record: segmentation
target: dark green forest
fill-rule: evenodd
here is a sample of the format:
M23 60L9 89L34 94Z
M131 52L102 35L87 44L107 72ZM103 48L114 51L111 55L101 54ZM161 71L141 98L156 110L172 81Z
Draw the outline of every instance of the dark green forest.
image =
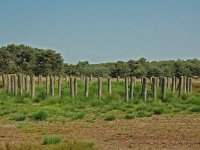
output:
M200 76L200 60L196 58L194 59L183 60L179 59L175 60L151 61L149 61L143 57L138 60L130 60L126 62L122 61L96 64L91 64L87 61L80 61L76 64L63 63L65 62L61 54L56 52L57 51L49 49L47 50L39 49L24 45L18 45L12 44L0 48L0 74L15 74L19 73L40 75L39 74L44 76L49 75L63 75L84 76L82 75L89 76L91 75L96 76L103 76L101 77L108 76L115 77L119 76L123 77L128 76L134 76L138 77L145 76L149 77L152 76L176 76L178 77L183 75L186 76Z

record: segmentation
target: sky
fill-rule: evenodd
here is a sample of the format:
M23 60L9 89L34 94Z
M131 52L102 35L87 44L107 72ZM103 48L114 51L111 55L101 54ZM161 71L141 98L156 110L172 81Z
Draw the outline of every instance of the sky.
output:
M74 64L78 62L87 60L91 63L113 62L118 60L127 61L131 59L136 60L143 57L149 60L185 59L190 59L195 58L200 59L200 0L0 0L0 47L5 46L12 43L17 44L23 44L39 48L56 50L57 52L61 53L64 58L65 62Z

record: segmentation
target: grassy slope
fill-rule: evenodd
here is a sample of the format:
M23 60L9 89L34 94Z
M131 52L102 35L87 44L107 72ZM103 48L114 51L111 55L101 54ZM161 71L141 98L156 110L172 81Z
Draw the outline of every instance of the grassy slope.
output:
M43 87L37 87L37 95L35 99L30 98L29 94L17 97L12 94L10 94L0 91L0 118L1 122L0 125L11 124L18 124L19 129L21 124L25 124L23 123L29 122L33 123L38 121L42 121L50 123L66 124L70 122L88 122L92 123L100 120L104 121L123 120L129 120L138 118L143 117L148 117L154 115L166 114L183 113L196 113L200 112L200 94L195 93L187 94L183 94L182 99L180 99L170 93L170 91L167 91L167 102L163 103L159 100L160 95L160 91L158 88L158 100L154 100L149 96L147 102L143 102L140 97L141 89L141 85L136 85L134 88L134 100L132 100L128 103L124 103L124 82L113 82L112 87L112 96L107 96L107 86L105 81L103 84L103 96L102 100L98 100L97 95L97 83L95 82L90 83L89 98L84 98L84 86L82 81L78 81L78 94L75 98L71 99L69 96L69 84L64 83L62 88L62 92L64 96L60 99L57 97L50 97L45 95L45 91ZM89 142L89 147L86 141L86 148L91 149L89 148L93 147ZM62 140L60 145L67 143ZM151 95L150 89L148 89L148 95ZM80 147L84 147L84 142L81 141L82 146ZM69 141L67 144L70 145ZM80 143L75 143L78 145ZM23 128L23 125L20 127ZM40 138L39 142L40 141L42 143Z

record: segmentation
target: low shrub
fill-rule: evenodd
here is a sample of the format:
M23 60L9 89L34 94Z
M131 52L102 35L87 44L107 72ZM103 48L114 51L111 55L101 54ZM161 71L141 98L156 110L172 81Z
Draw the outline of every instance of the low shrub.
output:
M45 120L46 120L48 116L48 112L43 110L40 111L32 115L33 120L42 120L40 121Z
M25 120L26 116L22 113L18 113L13 116L13 120L17 121L21 121Z
M116 116L114 115L109 115L104 119L107 121L112 121L116 120Z
M63 138L62 136L58 135L47 135L45 136L44 136L42 145L43 144L44 145L57 144L61 142Z

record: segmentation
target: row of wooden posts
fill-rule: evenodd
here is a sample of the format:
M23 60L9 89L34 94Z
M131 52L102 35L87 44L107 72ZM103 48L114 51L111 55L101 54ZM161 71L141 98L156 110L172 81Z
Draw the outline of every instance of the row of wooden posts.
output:
M175 77L170 78L168 77L152 77L149 79L146 77L142 77L141 80L142 88L141 95L144 101L148 100L147 99L147 87L149 86L151 87L152 95L154 99L157 99L157 87L161 87L161 95L162 95L161 99L164 101L166 98L166 90L171 88L171 91L174 95L175 91L178 91L178 95L180 98L183 92L188 93L192 91L192 78L180 76L179 78ZM2 75L3 87L5 91L14 93L16 95L20 94L21 95L25 93L30 93L32 98L36 97L35 96L35 94L36 78L39 86L43 84L43 78L41 75L37 77L33 75L34 76L32 76L21 74L18 75ZM62 95L61 91L62 92L61 88L64 80L70 84L70 96L73 97L77 95L77 80L80 78L74 77L70 77L66 76L65 78L61 77L51 76L46 76L45 79L46 94L51 96L55 96L55 86L57 81L58 83L58 96L61 97ZM125 100L127 103L130 99L134 99L134 86L136 83L136 78L134 77L126 77L128 78L124 78L125 84ZM90 77L84 77L83 75L82 80L84 81L85 93L84 93L87 98L89 95L89 83L93 80L92 76ZM102 77L98 77L98 98L101 99L102 97ZM109 77L107 78L108 84L108 94L111 95L112 93L112 79L113 78ZM117 81L121 80L119 79L121 78L117 77Z

